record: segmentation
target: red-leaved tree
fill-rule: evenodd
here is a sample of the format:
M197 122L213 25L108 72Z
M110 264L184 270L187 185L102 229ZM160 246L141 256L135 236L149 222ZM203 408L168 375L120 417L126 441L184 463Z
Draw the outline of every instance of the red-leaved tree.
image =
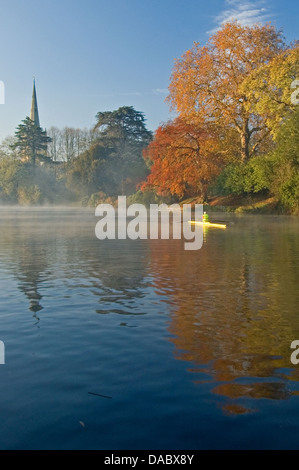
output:
M153 141L144 152L144 158L151 167L151 172L146 181L141 187L142 191L149 190L153 190L160 195L172 195L181 198L195 196L201 196L204 201L207 196L207 190L212 181L220 172L223 163L223 158L218 149L219 137L210 129L191 124L180 118L178 118L159 127L156 133Z

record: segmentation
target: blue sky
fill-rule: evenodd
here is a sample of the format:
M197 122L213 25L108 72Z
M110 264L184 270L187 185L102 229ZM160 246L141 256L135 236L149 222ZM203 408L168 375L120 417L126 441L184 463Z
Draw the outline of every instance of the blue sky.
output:
M14 133L16 126L29 114L32 90L32 77L36 76L41 124L45 129L52 126L91 127L95 122L96 112L116 109L121 106L130 105L145 113L149 128L155 130L159 124L170 117L169 108L165 101L174 60L192 47L194 40L205 44L212 32L218 29L222 22L234 18L245 24L270 21L283 30L287 41L290 42L298 38L298 0L125 0L0 0L0 49L1 53L0 80L4 82L6 90L6 104L0 106L0 140Z

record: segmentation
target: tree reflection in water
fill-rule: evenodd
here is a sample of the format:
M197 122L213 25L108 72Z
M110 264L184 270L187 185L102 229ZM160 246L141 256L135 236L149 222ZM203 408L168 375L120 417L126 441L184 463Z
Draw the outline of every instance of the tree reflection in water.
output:
M190 362L190 371L199 375L193 380L197 385L211 383L213 395L218 396L224 413L237 414L253 411L258 405L255 401L261 399L284 400L297 393L291 390L289 381L299 381L299 371L290 364L290 346L292 339L299 338L299 325L296 319L299 300L297 268L299 259L298 225L283 220L249 217L230 227L227 232L211 231L207 233L204 247L198 253L187 253L180 242L151 242L151 269L155 274L155 286L158 293L169 295L172 313L169 328L175 348L176 359Z
M19 290L24 293L29 303L29 309L39 321L37 314L44 309L42 302L44 296L41 292L50 287L53 289L56 283L73 293L86 289L98 298L98 306L97 313L102 314L111 313L144 315L146 313L142 307L143 289L148 283L144 280L145 268L148 264L149 248L145 245L127 240L123 241L111 241L102 243L97 240L94 233L96 220L93 211L87 211L75 209L60 210L40 208L34 209L7 209L6 216L2 218L1 236L2 260L13 273L18 282ZM127 311L123 306L132 302L131 308Z

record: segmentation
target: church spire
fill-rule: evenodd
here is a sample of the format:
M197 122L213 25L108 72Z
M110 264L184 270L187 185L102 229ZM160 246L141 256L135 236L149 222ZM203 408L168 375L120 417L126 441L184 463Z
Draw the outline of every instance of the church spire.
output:
M33 86L33 90L32 101L30 118L35 124L38 127L40 127L39 113L38 110L37 100L36 89L35 80L34 78Z

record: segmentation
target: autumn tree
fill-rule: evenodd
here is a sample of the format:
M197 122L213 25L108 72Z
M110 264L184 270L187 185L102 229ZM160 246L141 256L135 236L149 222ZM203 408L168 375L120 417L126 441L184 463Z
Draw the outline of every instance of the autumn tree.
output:
M242 161L246 162L255 152L268 131L264 119L257 114L253 114L247 107L249 97L246 89L242 86L246 78L263 65L270 63L285 48L281 33L269 24L265 25L243 26L236 22L225 24L221 30L211 37L205 47L196 42L193 48L185 53L182 58L176 61L171 80L169 100L173 108L184 118L191 122L200 123L204 122L217 123L224 127L236 129L239 135L239 153Z
M177 118L175 121L171 121L158 128L153 141L144 152L144 157L151 168L151 173L142 187L143 191L150 189L156 191L160 196L172 195L181 198L185 196L201 196L204 201L207 196L207 190L210 183L219 173L223 160L219 151L218 144L218 140L213 132L209 129L196 125L188 123L181 118Z
M247 94L248 98L246 105L247 112L257 113L261 115L269 128L274 138L278 135L280 126L284 119L296 112L298 105L299 85L299 43L295 43L293 46L283 51L269 62L254 70L245 80L241 88Z

